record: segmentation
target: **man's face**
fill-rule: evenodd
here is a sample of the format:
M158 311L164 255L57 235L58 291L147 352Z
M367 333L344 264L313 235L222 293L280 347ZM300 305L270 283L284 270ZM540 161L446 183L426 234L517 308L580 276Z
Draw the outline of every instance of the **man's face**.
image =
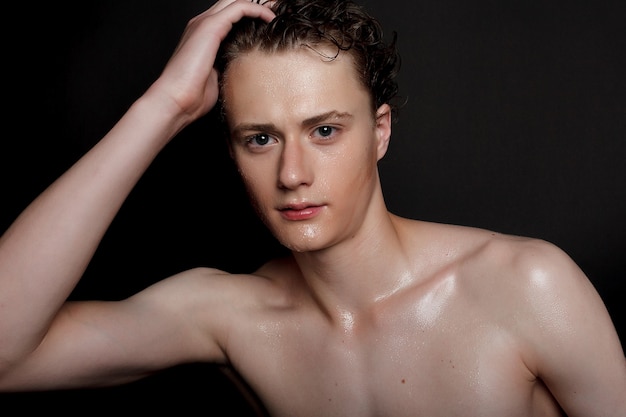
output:
M358 80L350 56L341 53L335 61L328 61L307 47L297 50L271 54L256 52L237 58L229 67L223 96L231 137L233 156L257 212L279 241L292 250L303 251L323 249L353 236L364 221L374 191L378 185L377 161L384 155L390 131L388 117L376 119L371 108L371 97Z

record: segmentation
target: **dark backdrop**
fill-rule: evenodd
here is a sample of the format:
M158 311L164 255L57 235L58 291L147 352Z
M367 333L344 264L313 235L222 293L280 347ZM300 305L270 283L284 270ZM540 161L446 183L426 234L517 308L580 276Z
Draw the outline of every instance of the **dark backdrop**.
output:
M623 342L626 337L624 238L626 234L626 107L624 9L620 2L573 2L457 0L364 2L389 30L397 30L402 58L401 93L407 100L393 133L390 152L381 163L381 173L390 210L413 218L468 225L545 239L559 245L581 266L603 297ZM28 202L108 131L111 126L158 75L173 50L188 19L213 3L196 0L120 0L79 4L67 2L25 2L5 12L3 65L5 74L4 133L0 149L2 163L0 229L4 230ZM184 130L160 155L132 193L105 237L74 297L110 299L122 298L172 273L191 266L208 265L235 271L247 271L281 249L254 217L221 142L213 137L214 122L210 115ZM217 369L203 364L176 368L129 386L102 390L2 395L3 402L16 404L23 411L43 405L76 414L85 411L79 399L108 412L126 408L149 411L207 412L226 405L225 415L245 415L246 407Z

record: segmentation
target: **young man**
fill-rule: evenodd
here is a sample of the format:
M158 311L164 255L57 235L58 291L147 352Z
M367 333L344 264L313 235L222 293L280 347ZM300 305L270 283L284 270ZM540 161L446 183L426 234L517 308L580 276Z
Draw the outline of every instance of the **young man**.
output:
M622 416L626 410L626 364L620 342L602 301L582 271L561 250L546 242L470 228L400 218L386 210L376 164L385 155L391 134L396 63L393 45L384 44L379 26L352 3L342 0L285 0L265 5L246 1L222 0L190 22L175 52L158 79L95 147L29 205L0 239L0 390L11 391L106 386L130 382L177 364L207 362L229 365L249 384L272 416L559 416ZM228 130L229 148L257 213L278 240L291 251L288 257L271 260L250 274L233 274L210 268L190 269L163 280L127 299L115 302L66 302L123 202L158 153L182 129L214 107L219 100Z

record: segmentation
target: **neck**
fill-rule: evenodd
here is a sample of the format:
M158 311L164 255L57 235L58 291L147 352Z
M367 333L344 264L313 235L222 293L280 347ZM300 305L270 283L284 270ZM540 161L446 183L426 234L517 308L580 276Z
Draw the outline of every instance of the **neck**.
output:
M398 218L385 210L384 213L374 213L375 222L366 223L353 238L319 251L294 253L294 257L305 281L317 302L326 313L337 320L343 321L347 314L357 314L370 308L406 286L411 276L409 259L397 229Z

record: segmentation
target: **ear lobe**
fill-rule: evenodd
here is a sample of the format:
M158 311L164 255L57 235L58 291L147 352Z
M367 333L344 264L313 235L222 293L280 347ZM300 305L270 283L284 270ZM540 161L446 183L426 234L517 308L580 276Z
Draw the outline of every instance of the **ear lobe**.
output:
M375 127L378 142L377 147L377 158L378 160L382 159L387 152L391 135L391 107L387 104L382 104L376 112Z

